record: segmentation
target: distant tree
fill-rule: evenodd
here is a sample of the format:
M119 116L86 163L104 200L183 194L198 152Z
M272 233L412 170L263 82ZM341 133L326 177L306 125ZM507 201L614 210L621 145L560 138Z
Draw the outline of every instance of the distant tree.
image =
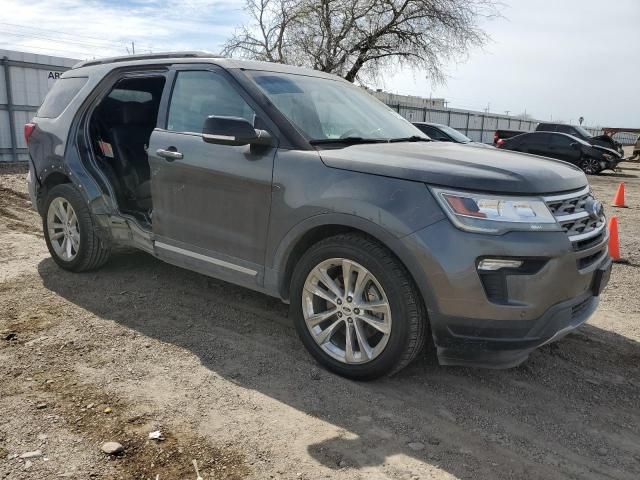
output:
M481 19L497 15L495 0L246 0L246 10L251 19L249 24L240 27L224 45L223 54L253 59L304 66L339 75L350 81L376 78L380 72L399 66L423 68L435 83L444 80L443 65L447 62L465 56L472 47L484 45L489 38L479 25Z

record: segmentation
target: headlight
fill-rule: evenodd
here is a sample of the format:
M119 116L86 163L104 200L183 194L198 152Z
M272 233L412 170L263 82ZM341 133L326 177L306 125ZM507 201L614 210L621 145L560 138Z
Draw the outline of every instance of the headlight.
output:
M603 155L604 159L610 162L615 160L615 158L614 156L610 154L604 153Z
M536 231L557 231L561 229L544 201L538 198L527 197L502 196L490 194L462 192L431 187L431 190L451 220L458 228L469 231L499 234L513 230Z

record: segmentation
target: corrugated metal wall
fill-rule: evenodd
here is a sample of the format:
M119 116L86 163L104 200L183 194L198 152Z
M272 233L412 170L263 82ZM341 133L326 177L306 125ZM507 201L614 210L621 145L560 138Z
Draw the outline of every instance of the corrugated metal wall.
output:
M23 161L28 160L23 134L23 127L34 115L49 90L56 80L56 75L60 74L75 64L78 60L5 50L0 50L0 162Z
M508 130L533 131L541 120L529 119L525 120L514 117L469 110L422 107L417 107L409 105L388 103L386 104L411 122L430 122L448 125L462 132L474 141L485 143L492 143L495 130L502 129ZM598 128L585 126L584 128L594 135L599 135L603 132Z

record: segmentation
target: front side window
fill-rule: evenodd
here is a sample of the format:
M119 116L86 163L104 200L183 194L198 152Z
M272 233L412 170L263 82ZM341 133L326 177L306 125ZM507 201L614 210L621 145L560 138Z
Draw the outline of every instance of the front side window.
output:
M253 110L232 86L226 78L217 73L209 71L180 71L177 75L171 98L168 115L167 129L172 131L200 133L207 117L212 115L219 116L239 117L244 118L253 124L255 115Z
M365 139L384 140L417 136L427 138L407 120L358 87L342 81L303 75L260 71L247 72L250 77L273 103L301 133L311 140L326 140L356 137Z
M587 130L580 126L575 126L571 128L575 129L573 134L579 136L580 138L587 139L591 138L592 136Z

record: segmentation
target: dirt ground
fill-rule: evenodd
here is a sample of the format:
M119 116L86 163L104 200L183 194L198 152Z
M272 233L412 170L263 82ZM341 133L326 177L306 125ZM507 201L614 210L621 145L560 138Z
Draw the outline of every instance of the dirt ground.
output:
M368 383L351 382L320 369L303 349L288 318L288 308L275 299L167 265L143 253L119 250L102 270L74 275L58 268L47 253L37 213L30 209L22 167L0 167L0 479L197 479L192 460L196 460L203 479L566 479L640 479L640 164L625 163L622 171L590 178L595 192L608 206L619 181L626 181L627 209L606 208L620 220L622 254L630 263L617 264L598 311L584 326L557 343L539 349L519 368L497 371L438 366L433 356L426 353L396 377ZM100 451L103 442L120 441L125 451L113 458ZM148 433L160 430L165 440L149 440Z

